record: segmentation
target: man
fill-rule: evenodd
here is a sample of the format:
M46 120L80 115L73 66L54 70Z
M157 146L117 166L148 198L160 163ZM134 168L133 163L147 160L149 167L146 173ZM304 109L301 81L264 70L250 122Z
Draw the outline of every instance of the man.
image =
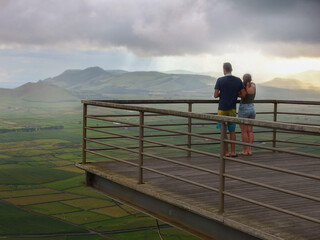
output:
M223 63L223 71L225 76L218 78L214 90L214 97L219 99L218 115L221 115L235 117L236 115L236 103L238 96L243 98L246 94L243 83L240 78L231 75L232 71L232 67L230 63ZM235 130L236 126L235 122L227 125L227 130L229 131L231 140L236 140ZM237 157L237 155L235 152L235 144L231 144L231 156L228 149L228 144L226 144L225 151L225 156ZM221 130L221 123L217 122L217 128Z

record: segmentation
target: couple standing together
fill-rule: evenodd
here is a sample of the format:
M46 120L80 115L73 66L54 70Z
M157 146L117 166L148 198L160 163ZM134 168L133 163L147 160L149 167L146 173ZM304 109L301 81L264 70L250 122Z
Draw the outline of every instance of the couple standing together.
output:
M217 81L214 90L214 97L219 98L219 102L218 115L236 117L236 106L237 98L241 97L240 105L238 112L238 117L243 118L248 118L255 119L255 115L256 115L253 103L255 97L256 91L256 87L251 78L251 74L245 74L243 77L243 81L239 78L232 75L232 67L230 63L224 63L223 68L224 76L217 79ZM253 131L252 126L240 125L241 131L242 141L246 143L253 143ZM227 129L230 134L230 140L236 140L236 136L235 132L236 124L234 123L227 123ZM231 144L231 155L228 149L228 144L226 144L225 152L225 156L229 156L234 157L238 156L235 151L235 144ZM244 144L242 152L238 153L240 155L252 155L252 151L250 146L245 146ZM221 125L218 121L217 128L221 130Z

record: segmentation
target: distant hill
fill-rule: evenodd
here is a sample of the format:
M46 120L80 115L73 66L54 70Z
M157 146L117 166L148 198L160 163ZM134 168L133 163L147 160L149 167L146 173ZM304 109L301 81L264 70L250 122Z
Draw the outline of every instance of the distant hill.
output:
M191 74L170 74L152 71L148 72L142 71L130 72L119 70L104 70L98 67L93 67L82 70L68 70L55 77L45 79L35 83L28 83L14 89L0 89L0 97L5 100L9 99L39 102L51 102L78 101L81 99L101 99L138 98L142 99L151 98L175 98L186 99L191 98L212 99L213 87L216 81L213 77L203 75ZM296 79L274 78L273 80L257 85L257 99L310 99L315 100L319 99L320 90L312 86L312 89L303 89L308 84Z
M309 70L304 72L293 74L288 75L288 77L296 79L304 82L305 83L309 83L317 87L320 87L320 71L313 70Z
M171 71L166 71L162 73L171 74L187 74L196 75L197 73L191 71L183 70L169 70Z
M42 102L51 102L74 101L79 101L79 98L75 97L72 93L65 89L52 85L40 82L36 83L27 83L21 86L14 89L0 89L1 96L11 97L14 97L15 99L19 99L27 101Z
M102 94L171 94L179 94L183 95L188 94L207 93L212 92L212 85L216 79L209 76L188 74L169 74L152 71L150 72L141 71L137 72L129 72L118 70L104 70L98 67L93 67L82 70L68 70L55 77L46 79L40 82L52 84L74 91L90 91Z
M305 81L305 82L300 80L294 79L277 78L273 78L275 79L262 83L261 85L271 87L287 89L297 89L297 90L301 89L320 90L320 88L310 82Z
M182 74L197 75L201 75L210 76L214 78L218 78L218 77L222 76L222 72L212 72L214 71L208 72L195 72L184 70L173 70L169 71L165 71L164 73L171 74Z
M259 99L267 99L288 100L313 100L318 101L320 100L319 95L320 95L320 91L318 90L302 89L297 89L279 88L275 87L265 86L261 84L257 84L257 93L256 98Z

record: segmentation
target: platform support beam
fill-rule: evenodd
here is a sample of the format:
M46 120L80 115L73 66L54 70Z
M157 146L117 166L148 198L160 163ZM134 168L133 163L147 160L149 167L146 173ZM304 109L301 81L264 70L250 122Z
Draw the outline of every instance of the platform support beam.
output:
M150 195L145 194L128 187L102 177L93 173L86 172L87 181L87 185L105 194L115 200L123 203L144 213L171 225L177 227L203 239L220 240L260 240L260 238L255 237L226 225L224 223L217 220L211 219L189 210L159 199Z

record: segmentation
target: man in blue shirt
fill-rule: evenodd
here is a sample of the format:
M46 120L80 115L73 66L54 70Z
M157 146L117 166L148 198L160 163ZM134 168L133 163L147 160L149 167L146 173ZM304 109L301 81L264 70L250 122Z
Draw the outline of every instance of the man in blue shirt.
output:
M218 115L230 116L235 117L236 115L236 103L238 96L243 98L246 94L244 86L240 78L231 75L232 67L230 63L224 63L223 67L223 71L225 76L218 78L214 90L214 97L219 99ZM230 140L236 140L235 129L237 124L227 124L227 128L230 134ZM228 144L226 144L225 153L226 156L236 157L237 155L235 152L235 145L231 143L231 156L228 149ZM221 125L218 121L217 128L221 130Z

